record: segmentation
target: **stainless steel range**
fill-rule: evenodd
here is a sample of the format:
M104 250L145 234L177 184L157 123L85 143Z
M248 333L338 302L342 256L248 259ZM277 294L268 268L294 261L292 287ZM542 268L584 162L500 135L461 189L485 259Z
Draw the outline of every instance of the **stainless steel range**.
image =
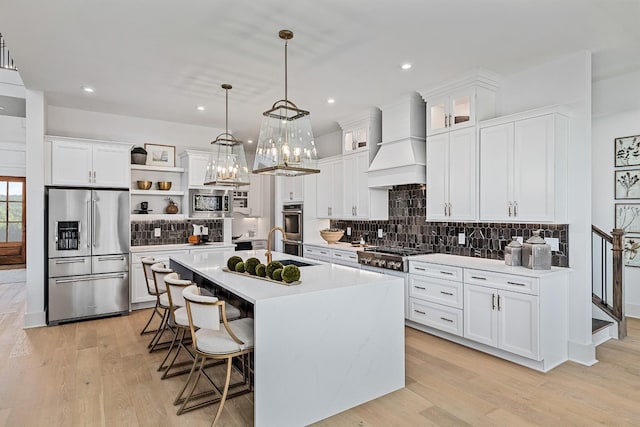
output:
M382 269L404 272L408 272L408 267L407 256L418 255L431 253L431 250L416 248L388 247L373 247L366 248L362 251L358 251L358 263L364 266L376 267Z

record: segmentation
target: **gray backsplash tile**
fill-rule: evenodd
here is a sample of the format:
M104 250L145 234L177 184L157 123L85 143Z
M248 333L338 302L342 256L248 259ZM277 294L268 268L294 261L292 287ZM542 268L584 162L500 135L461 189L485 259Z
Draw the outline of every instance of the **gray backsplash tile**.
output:
M209 241L216 242L223 242L223 219L215 220L154 220L132 221L130 226L131 228L131 246L167 245L168 244L181 244L188 243L188 238L192 233L192 224L198 224L208 227L209 231ZM154 228L161 228L161 237L158 238L154 237Z
M426 222L426 188L422 185L405 185L393 187L389 193L389 221L355 221L331 220L331 228L345 229L350 226L352 230L352 237L343 236L342 241L357 240L362 236L371 244L375 245L428 248L432 252L504 260L504 248L511 240L511 236L522 236L524 240L528 239L534 230L543 230L542 237L554 237L559 239L559 251L552 253L552 266L569 267L568 248L568 224L529 224L495 223L441 222ZM465 244L458 244L458 234L465 232L466 240ZM383 229L383 239L377 237L377 229Z

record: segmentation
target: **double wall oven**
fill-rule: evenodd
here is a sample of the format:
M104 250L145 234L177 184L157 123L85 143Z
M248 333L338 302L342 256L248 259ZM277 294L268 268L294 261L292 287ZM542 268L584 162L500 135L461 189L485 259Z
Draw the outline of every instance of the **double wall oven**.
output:
M303 204L284 204L282 208L283 222L283 227L285 231L286 238L282 240L283 246L283 252L291 255L302 256L303 252L302 240L303 236Z

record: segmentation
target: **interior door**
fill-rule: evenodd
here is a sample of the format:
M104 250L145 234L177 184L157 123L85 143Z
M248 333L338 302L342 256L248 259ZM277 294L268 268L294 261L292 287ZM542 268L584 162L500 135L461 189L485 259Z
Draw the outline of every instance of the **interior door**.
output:
M0 179L0 265L24 264L26 259L26 202L25 177L12 177L2 176Z

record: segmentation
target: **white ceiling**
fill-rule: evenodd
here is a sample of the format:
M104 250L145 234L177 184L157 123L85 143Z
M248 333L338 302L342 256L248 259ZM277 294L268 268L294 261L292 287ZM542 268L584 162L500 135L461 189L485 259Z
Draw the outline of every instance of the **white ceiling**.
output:
M410 91L418 91L482 67L504 75L582 49L593 51L593 77L599 79L640 69L640 0L306 0L290 1L266 0L135 0L0 0L0 29L10 48L26 87L44 91L51 105L224 128L224 92L219 85L231 83L229 125L239 139L257 139L262 112L284 96L284 42L277 37L279 29L291 29L296 36L289 43L289 99L310 112L316 136L338 129L336 121L372 106L381 106ZM96 92L89 95L80 91L83 85L95 86ZM399 65L405 61L413 63L413 69L403 72ZM196 111L197 104L207 106L205 113ZM328 97L337 99L333 106L326 103Z

